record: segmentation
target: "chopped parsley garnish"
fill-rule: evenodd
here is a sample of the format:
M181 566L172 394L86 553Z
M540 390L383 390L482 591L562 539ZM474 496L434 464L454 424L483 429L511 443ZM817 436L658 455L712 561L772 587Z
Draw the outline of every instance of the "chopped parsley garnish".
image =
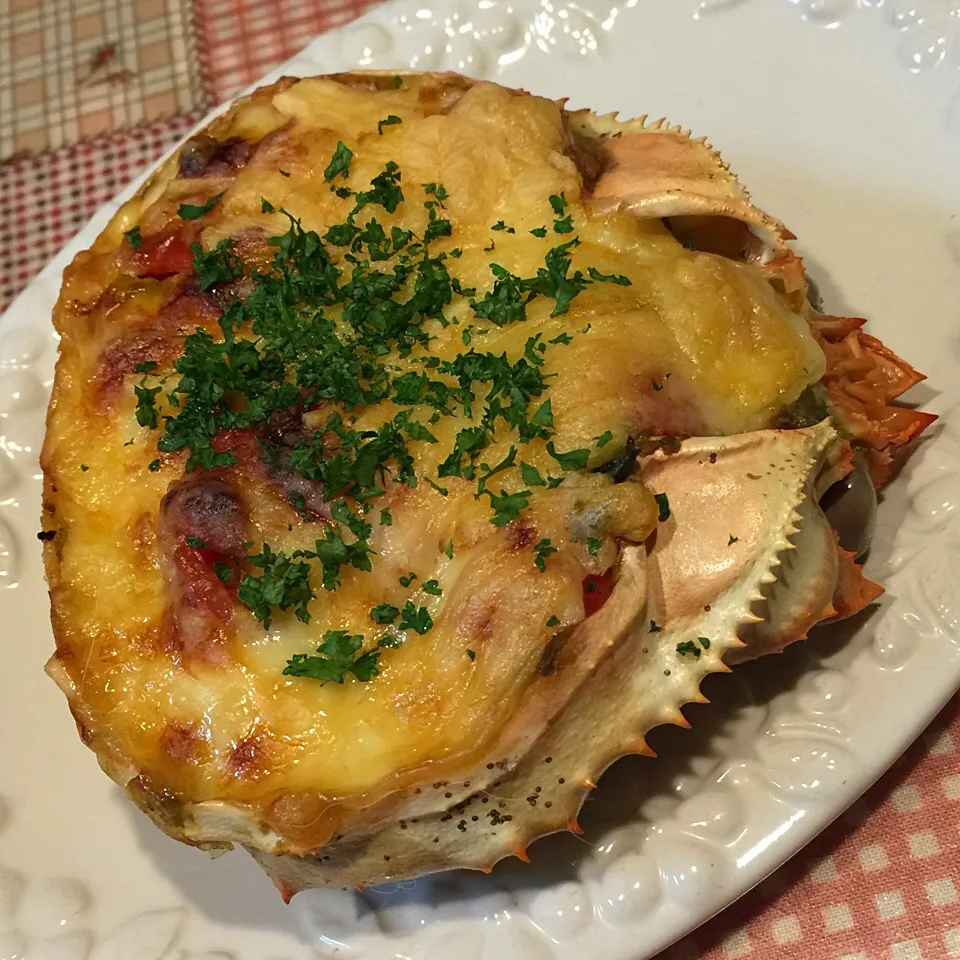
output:
M370 611L370 619L374 622L380 624L392 624L400 614L400 610L396 606L386 603L374 606Z
M476 659L476 654L471 648L466 648L465 652L472 662Z
M571 233L573 230L573 220L572 215L563 215L568 204L563 193L559 195L550 195L549 200L550 204L556 217L553 228L555 233L562 234Z
M324 180L328 182L332 181L338 176L345 178L348 176L351 162L353 157L353 153L342 141L338 141L335 151L329 163L323 173Z
M434 625L429 611L424 607L418 607L411 601L407 601L402 611L398 629L403 630L411 629L422 635L428 632Z
M558 452L552 440L547 443L547 453L560 465L562 469L566 471L582 469L586 466L590 453L588 449L582 448L564 452Z
M138 225L123 233L133 250L139 250L142 244L141 227Z
M391 114L378 122L378 134L382 136L384 127L400 124L402 123L402 119L398 116Z
M170 372L151 382L157 363L147 360L136 368L142 379L134 388L137 420L146 429L159 429L158 450L186 455L186 470L226 468L239 462L229 438L254 435L271 470L289 471L318 486L332 514L312 548L284 554L263 543L261 552L214 568L225 582L238 581L238 597L268 630L276 611L288 611L308 623L315 589L337 590L346 569L369 571L376 560L370 543L375 516L383 527L393 523L389 508L370 514L395 483L428 485L445 497L454 489L444 478L475 484L475 496L488 498L491 524L500 528L514 521L539 497L565 482L523 460L524 445L541 440L564 472L587 468L589 449L558 450L549 384L549 346L570 344L569 332L546 341L540 332L527 338L521 352L480 352L473 346L494 328L525 321L531 300L552 300L552 318L565 314L576 296L594 282L629 284L629 279L573 264L576 237L546 250L541 266L520 277L498 263L490 263L490 283L478 292L454 274L460 247L445 252L437 241L454 235L454 224L444 214L448 192L442 183L421 183L427 224L417 233L380 221L406 203L399 165L389 160L364 190L348 184L354 153L340 140L322 175L336 196L353 204L341 223L326 223L322 233L304 227L294 215L261 197L260 212L288 219L289 229L266 240L265 255L244 263L229 237L207 251L199 242L191 245L196 287L222 303L218 334L207 326L184 331L183 351ZM376 675L380 649L401 644L403 630L424 634L434 625L429 610L409 600L400 608L385 602L370 609L371 622L391 629L373 643L342 630L328 631L316 654L296 656L287 664L286 674L340 682L349 674L366 681ZM271 431L270 418L293 410L310 413L309 427L280 442ZM443 442L453 436L431 477L417 471L414 444ZM460 323L464 352L442 356L430 352L431 341L447 326ZM574 230L562 193L550 198L556 233ZM180 204L180 216L193 220L212 210L222 194L202 205ZM534 546L534 562L541 571L556 549L546 537ZM288 482L288 506L309 518L305 495ZM359 412L383 404L389 417L368 428ZM451 416L469 421L455 432L433 427ZM379 134L403 120L391 113L377 124ZM422 583L425 595L443 596L437 579ZM491 230L515 234L515 229L500 220ZM593 439L601 448L613 438L610 430ZM399 580L408 589L418 577L413 571ZM602 541L588 538L587 549L595 555ZM140 244L136 228L127 235L134 248ZM529 232L542 240L548 232L544 226ZM483 453L506 450L499 461ZM442 551L453 559L453 540Z
M151 472L159 472L161 464L159 459L155 459L148 464L148 470Z
M632 285L630 280L626 276L618 274L604 274L591 265L588 269L588 275L594 282L600 282L611 283L622 286L628 286Z
M536 467L521 461L520 465L521 475L523 482L526 486L546 486L546 482L541 475L539 471Z
M181 219L188 220L198 219L208 213L216 207L223 195L222 191L221 193L214 196L202 205L198 205L182 203L178 208L178 215Z
M80 466L81 472L86 472L89 470L89 466L86 464L81 464Z
M661 632L663 628L655 621L651 619L650 621L649 630L650 633L656 633Z
M161 392L162 386L146 387L142 381L141 384L133 386L137 403L135 413L137 421L141 426L152 429L158 427L158 416L155 406L155 398Z
M207 546L206 542L200 538L189 534L185 539L187 546L198 549L206 548Z
M260 553L246 558L250 565L263 571L259 576L247 575L242 581L238 590L238 599L247 606L267 630L272 622L272 609L276 607L283 610L293 609L297 619L305 623L311 621L307 604L316 597L310 585L310 566L306 562L287 558L283 552L274 552L265 542Z
M553 546L549 538L543 538L533 547L534 555L534 563L541 572L546 571L546 558L558 551L557 547Z
M193 255L193 266L198 278L198 286L201 291L207 291L220 282L228 282L242 275L242 262L232 251L232 239L224 238L211 250L205 252L200 243L195 242L190 245L190 250Z
M221 581L226 584L232 583L235 576L233 568L227 563L223 561L215 561L213 565L213 571Z
M532 494L530 490L523 490L512 494L501 488L500 496L495 495L489 490L484 491L490 498L490 502L494 512L491 522L494 526L503 526L518 518L520 514L529 504L529 499Z
M696 642L692 641L684 641L677 644L676 651L678 655L683 656L690 655L699 660L701 653L701 649L708 650L712 644L708 637L697 637Z
M327 682L343 683L347 675L352 673L360 682L367 682L380 673L377 666L380 655L378 651L361 652L364 639L362 635L352 635L342 629L325 632L321 644L314 655L298 654L290 659L283 671L283 675L309 678Z
M559 625L561 621L556 615L551 615L546 622L546 626L551 627Z
M658 507L658 518L659 522L664 522L670 518L671 512L668 497L666 493L658 493L653 495Z
M731 534L729 537L728 542L728 546L730 546L737 542L738 542L739 538Z
M144 374L152 372L158 365L156 361L150 360L139 362L134 368L134 372Z
M593 557L597 556L602 545L602 540L597 538L588 537L586 541L588 552Z

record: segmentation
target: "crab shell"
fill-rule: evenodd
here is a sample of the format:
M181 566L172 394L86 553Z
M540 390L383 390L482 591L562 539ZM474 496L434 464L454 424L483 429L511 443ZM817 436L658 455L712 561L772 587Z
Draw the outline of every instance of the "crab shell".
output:
M786 245L792 234L758 208L708 143L662 121L627 121L580 111L566 114L569 149L583 177L582 201L598 212L619 210L639 218L658 218L697 249L756 264L797 312L807 319L828 360L823 384L831 417L800 429L766 430L725 438L693 438L640 459L633 481L670 493L670 515L649 542L621 550L612 594L594 614L549 642L523 703L486 744L436 765L431 779L376 798L346 831L315 849L293 849L279 837L254 834L242 810L226 803L204 802L174 824L129 770L100 755L101 763L158 825L184 841L213 850L229 846L221 837L250 837L250 849L287 900L300 889L326 885L361 886L455 868L486 869L511 854L526 859L526 847L540 836L575 829L581 804L604 770L621 755L650 753L644 736L665 722L687 726L681 710L686 703L702 701L700 682L737 661L781 650L819 622L849 615L875 599L881 589L864 578L818 506L824 491L851 470L856 449L878 485L888 476L908 443L932 418L889 403L922 377L861 330L862 321L825 316L811 307L802 261ZM431 93L441 103L453 100L475 82L450 74L431 76ZM396 74L343 74L333 78L358 88L392 82ZM55 656L47 671L73 697L70 675ZM316 815L339 823L336 809Z
M362 886L456 868L488 870L508 855L526 860L529 843L553 832L579 830L576 816L606 767L627 753L652 755L644 736L661 723L689 726L680 709L687 703L705 701L699 686L708 674L729 671L732 663L783 650L819 623L851 615L873 601L883 590L864 578L851 553L842 549L818 502L825 490L851 470L854 448L861 450L876 486L886 479L909 442L935 418L889 404L923 377L860 329L864 321L825 316L812 307L802 261L787 245L793 234L751 203L749 195L709 143L663 121L627 120L580 111L568 114L572 150L583 175L586 200L598 212L618 210L640 218L659 218L699 249L756 264L810 324L828 359L825 389L832 418L802 429L768 430L726 438L690 438L674 453L657 452L639 462L639 477L653 489L670 489L671 516L649 543L621 551L613 594L598 612L555 640L543 657L539 677L520 713L507 722L489 753L417 792L392 820L364 832L336 837L309 856L277 855L249 848L286 900L302 889L327 885ZM446 74L438 83L460 89L473 82Z

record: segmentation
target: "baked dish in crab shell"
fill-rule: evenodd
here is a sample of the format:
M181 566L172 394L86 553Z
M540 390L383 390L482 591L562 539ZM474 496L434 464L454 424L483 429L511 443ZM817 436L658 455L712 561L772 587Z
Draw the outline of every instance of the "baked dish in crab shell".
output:
M456 74L349 74L278 82L237 103L165 162L67 270L54 318L62 338L43 454L45 557L57 649L47 665L100 765L168 835L209 850L245 845L285 894L327 883L363 885L452 868L485 869L551 831L574 830L584 796L616 757L647 752L644 735L658 724L681 723L705 676L805 637L813 625L856 613L881 592L857 566L874 491L931 417L890 404L921 377L851 320L819 313L785 227L759 210L709 145L664 122L622 121Z

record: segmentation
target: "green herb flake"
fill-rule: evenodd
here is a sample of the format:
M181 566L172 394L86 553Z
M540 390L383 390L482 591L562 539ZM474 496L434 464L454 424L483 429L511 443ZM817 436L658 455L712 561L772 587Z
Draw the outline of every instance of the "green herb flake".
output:
M521 512L529 506L529 499L532 494L530 490L522 490L515 493L509 493L501 487L500 496L495 495L489 490L483 491L489 496L494 513L490 522L495 526L505 526L519 517Z
M731 534L729 537L727 546L730 546L739 541L739 538Z
M521 461L520 466L521 475L523 482L526 486L546 486L546 482L541 475L539 471L536 467Z
M158 425L158 414L155 407L155 398L161 391L162 387L145 387L143 380L140 385L135 385L134 390L137 403L135 412L137 421L141 426L154 430Z
M546 558L558 551L557 547L553 546L549 538L543 538L533 547L534 555L534 565L543 573L546 568Z
M325 632L321 644L314 655L297 654L288 662L282 673L288 676L316 679L325 682L343 683L348 674L352 674L359 682L368 682L380 673L377 666L380 654L375 651L360 654L364 638L360 635L352 635L342 629Z
M199 289L205 292L220 282L228 282L242 275L242 263L232 250L232 240L224 237L212 250L204 250L200 243L195 242L190 245L190 250L193 255L193 266L198 278Z
M593 438L598 448L601 448L605 446L613 439L612 431L608 430L602 434Z
M124 233L124 236L134 250L139 250L142 244L141 228L137 225Z
M590 556L595 557L597 556L602 546L602 540L597 538L588 537L586 540L587 548Z
M409 587L412 582L417 579L417 573L412 572L405 576L401 575L399 579L400 584L405 588Z
M618 274L604 274L592 266L588 268L588 275L593 281L598 282L611 283L622 286L631 286L632 282L626 276Z
M560 465L563 470L567 471L581 469L585 467L589 459L590 451L585 448L576 449L565 452L561 452L557 450L552 440L547 443L547 453Z
M86 472L89 470L89 466L86 464L81 464L80 467L81 472Z
M288 557L282 552L275 552L265 542L260 553L245 558L250 565L263 571L259 576L247 575L242 581L238 590L238 599L249 608L266 630L272 624L272 611L276 607L283 611L292 609L301 622L307 623L311 620L307 604L316 597L310 585L310 567L308 563Z
M547 227L539 227L530 230L529 233L539 238L544 238L547 234Z
M433 479L428 476L424 475L423 479L437 492L442 496L446 497L449 493L449 489L438 485Z
M382 603L371 608L369 615L372 621L379 624L391 624L396 620L400 613L399 608L388 603Z
M551 615L546 622L546 626L551 627L558 626L561 622L559 618L555 615Z
M347 177L353 156L352 152L342 141L338 141L335 151L329 163L322 174L326 182L331 182L338 176Z
M155 459L148 464L148 470L151 472L159 472L161 465L159 459Z
M134 371L135 373L146 374L155 370L158 365L156 361L151 360L147 360L139 363L135 366Z
M705 637L697 637L699 643L700 643L704 650L710 649L711 642L709 638Z
M269 202L265 197L261 197L261 213L268 213L272 214L276 212L273 204Z
M382 136L384 127L401 124L403 120L398 116L392 114L379 121L377 126L378 130L378 134Z
M490 227L491 231L505 232L511 234L515 234L515 228L507 226L502 219Z
M223 195L223 191L200 205L187 204L183 203L178 206L178 215L181 219L188 220L194 220L202 217L211 211L216 207Z
M185 539L187 546L197 549L202 549L207 547L207 543L200 538L189 534Z
M448 193L444 185L435 182L431 182L423 185L426 194L435 197L437 201L441 203L449 197Z
M651 634L661 632L663 628L655 621L651 619L650 622L649 631Z
M424 592L430 595L439 597L442 596L442 590L440 587L439 582L435 579L430 579L422 584L422 588Z
M665 522L670 518L671 512L667 494L665 493L658 493L653 495L658 507L658 518L659 522Z
M692 656L697 659L699 659L701 652L699 648L694 642L689 640L678 643L676 647L676 651L679 656Z
M219 580L225 584L229 584L233 582L234 578L234 571L229 564L223 561L216 561L213 565L213 570Z
M400 621L397 629L404 630L412 629L421 635L426 634L434 625L429 611L424 607L418 607L411 601L407 601L403 608Z
M450 540L445 547L443 551L449 559L453 559L454 555L454 545L452 540Z
M383 526L392 526L392 515L389 509L383 507L380 512L380 524Z
M465 652L468 657L469 657L471 661L475 661L476 657L476 653L471 649L467 648Z

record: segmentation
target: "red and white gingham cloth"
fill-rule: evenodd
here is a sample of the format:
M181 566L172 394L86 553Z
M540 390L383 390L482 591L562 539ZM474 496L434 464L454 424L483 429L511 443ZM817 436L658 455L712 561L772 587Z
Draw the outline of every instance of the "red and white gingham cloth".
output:
M0 311L4 310L15 295L89 219L93 213L147 166L172 147L201 118L189 115L146 127L112 135L0 166L0 195L3 205L0 221Z
M801 853L751 893L666 952L659 960L925 960L960 958L960 694L942 712L933 725L878 784ZM0 193L4 207L0 223L0 310L102 203L180 138L196 120L182 117L0 167ZM297 51L311 36L358 16L378 0L195 0L195 19L204 81L213 100L227 97Z

